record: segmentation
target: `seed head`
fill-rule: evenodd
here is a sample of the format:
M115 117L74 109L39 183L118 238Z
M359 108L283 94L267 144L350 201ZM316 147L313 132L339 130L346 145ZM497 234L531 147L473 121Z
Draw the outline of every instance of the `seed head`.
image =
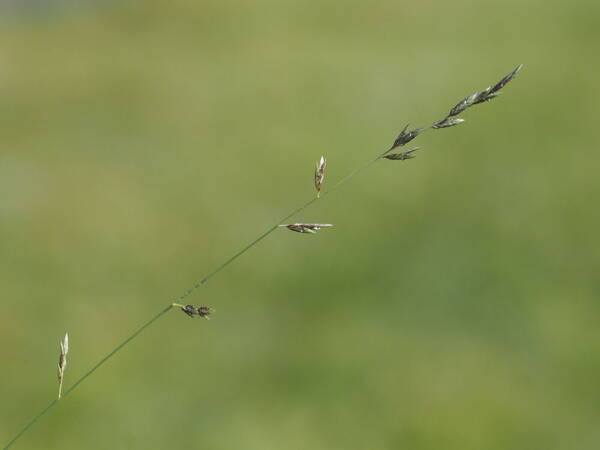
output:
M278 226L285 227L292 231L302 233L306 233L315 234L318 229L329 227L333 227L333 224L305 223L296 223L292 224L283 224Z
M325 175L325 171L327 164L326 159L322 156L316 166L314 177L315 181L315 187L317 191L317 196L320 196L321 186L324 180Z
M522 63L511 72L494 85L466 97L451 109L448 115L449 117L458 115L459 114L471 106L481 103L489 101L495 98L500 94L499 91L514 78L522 67Z

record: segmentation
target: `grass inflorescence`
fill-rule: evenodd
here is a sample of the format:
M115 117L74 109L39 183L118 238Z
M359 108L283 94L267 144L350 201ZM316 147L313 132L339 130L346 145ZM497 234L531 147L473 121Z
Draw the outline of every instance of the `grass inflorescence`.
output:
M180 303L214 276L280 227L300 233L313 234L319 229L332 227L332 224L320 223L299 223L284 224L287 220L297 215L314 203L336 189L344 183L380 160L405 161L415 157L415 153L420 147L413 148L392 153L392 151L409 143L429 129L444 129L462 124L465 120L456 116L475 105L487 102L499 96L501 91L516 75L523 66L519 65L511 72L495 84L466 97L452 107L445 117L427 126L410 130L408 124L402 129L390 148L343 177L327 190L322 191L328 161L322 156L316 166L314 177L316 195L294 209L273 225L198 281L175 300L144 323L126 338L90 369L78 379L63 393L62 388L66 366L66 358L68 350L68 335L61 343L61 350L58 367L59 393L57 398L31 419L3 449L8 449L24 435L37 421L57 404L58 400L67 396L99 368L161 317L174 308L178 308L191 318L199 317L207 319L214 310L210 307Z

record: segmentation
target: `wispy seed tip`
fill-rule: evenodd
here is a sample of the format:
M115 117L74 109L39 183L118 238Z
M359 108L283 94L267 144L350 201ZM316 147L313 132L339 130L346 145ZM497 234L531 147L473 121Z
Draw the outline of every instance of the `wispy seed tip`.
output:
M466 97L453 107L448 114L449 117L455 116L461 113L468 108L476 104L487 102L497 97L501 89L512 80L521 69L524 66L520 63L516 68L494 85L490 86L483 90L472 94Z

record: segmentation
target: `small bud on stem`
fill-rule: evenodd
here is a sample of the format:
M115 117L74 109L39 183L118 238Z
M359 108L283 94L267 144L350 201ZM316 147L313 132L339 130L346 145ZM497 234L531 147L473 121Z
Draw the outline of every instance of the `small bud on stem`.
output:
M62 390L64 375L67 365L67 356L69 348L68 333L66 333L62 342L60 342L61 353L60 353L58 365L58 380L59 386L58 395L58 399L60 399L62 394Z
M325 171L327 164L326 159L322 156L317 164L314 177L315 181L315 187L317 191L317 196L320 197L321 186L324 180L325 175Z

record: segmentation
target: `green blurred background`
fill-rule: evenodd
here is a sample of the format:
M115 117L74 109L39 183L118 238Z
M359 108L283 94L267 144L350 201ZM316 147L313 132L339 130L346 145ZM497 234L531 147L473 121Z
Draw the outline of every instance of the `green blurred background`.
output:
M471 1L202 1L180 0L86 2L5 0L0 8L0 279L2 302L0 321L0 437L3 445L55 396L59 340L67 330L71 339L66 388L137 327L220 263L312 194L313 163L323 154L329 159L328 185L387 147L408 120L417 127L439 119L462 97L495 82L521 62L525 67L497 101L468 110L462 126L425 134L414 142L424 149L409 162L382 161L297 217L298 221L332 222L337 227L309 237L281 229L249 252L188 299L218 309L213 321L192 321L178 311L170 312L99 370L21 439L15 449L284 449L539 450L600 448L600 279L599 77L600 5L597 0Z

